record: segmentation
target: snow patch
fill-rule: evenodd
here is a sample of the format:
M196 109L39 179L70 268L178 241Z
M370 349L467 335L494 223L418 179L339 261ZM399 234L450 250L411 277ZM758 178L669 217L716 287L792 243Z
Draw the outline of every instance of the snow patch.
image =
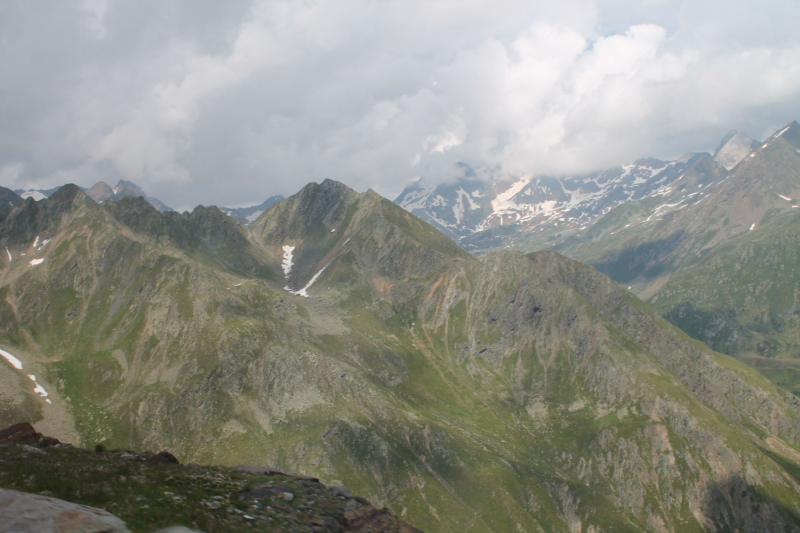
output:
M790 129L791 125L789 126L788 126L775 135L774 138L780 137L782 135L789 129Z
M284 258L282 262L282 266L284 273L285 277L288 279L292 269L293 263L293 252L296 248L293 246L284 245L282 248L284 252Z
M39 236L36 236L33 246L33 247L37 247L38 245L39 240Z
M45 260L42 258L38 259L34 259L30 261L29 266L35 266L40 264Z
M10 262L13 260L12 255L11 256L9 249L8 251L8 247L6 247L6 251L8 255L9 259L9 263Z
M779 197L787 201L792 201L792 199L782 195L778 194Z
M28 375L29 378L33 381L35 385L34 392L38 394L43 397L47 397L48 395L47 391L36 381L36 379L35 375Z
M20 360L11 354L1 349L0 350L0 355L4 358L13 366L18 370L22 370L23 366ZM46 398L49 394L47 392L36 380L35 375L28 375L29 379L33 380L35 387L33 391L43 397L48 404L52 404L50 400Z
M295 295L299 295L305 297L309 297L307 291L315 282L323 272L324 272L328 265L324 267L312 277L305 287L297 291L292 291L287 285L284 289Z
M335 232L337 230L335 228L331 230L331 233Z
M245 217L249 224L253 222L258 219L258 217L265 211L261 210L258 210Z
M40 251L44 246L46 246L51 240L51 239L48 239L44 240L39 248Z
M1 349L0 350L0 354L13 366L18 370L22 370L23 368L21 361L17 358L11 354Z
M504 210L516 208L519 205L511 199L516 195L526 186L530 183L531 179L530 177L522 177L505 191L497 195L495 199L491 202L494 213L498 213Z
M755 223L753 223L749 229L749 231L753 231L755 227Z
M30 197L34 199L35 201L39 201L44 199L47 198L45 195L38 191L32 190L30 190L23 193L19 195L24 199L26 199Z

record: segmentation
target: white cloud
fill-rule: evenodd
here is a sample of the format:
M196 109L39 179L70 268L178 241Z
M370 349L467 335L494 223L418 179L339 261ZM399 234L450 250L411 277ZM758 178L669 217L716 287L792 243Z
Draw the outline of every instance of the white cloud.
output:
M89 186L97 180L131 179L176 208L191 208L195 203L246 204L276 193L291 194L307 182L333 177L361 190L371 186L390 196L421 174L431 181L457 175L456 161L523 174L581 172L648 155L672 156L691 149L710 148L731 127L760 136L800 115L800 6L791 0L752 3L711 0L692 1L574 0L538 4L524 0L418 0L378 2L374 0L236 1L202 4L186 0L127 2L120 0L76 0L76 10L66 2L17 3L0 6L0 28L4 53L0 57L0 81L5 88L0 107L0 180L7 186L53 186L67 179Z

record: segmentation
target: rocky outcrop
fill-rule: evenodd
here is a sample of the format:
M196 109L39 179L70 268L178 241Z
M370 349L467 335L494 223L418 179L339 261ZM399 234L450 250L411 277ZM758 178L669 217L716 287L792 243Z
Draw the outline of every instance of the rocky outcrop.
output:
M25 445L40 447L44 448L57 445L59 444L59 440L51 437L47 437L37 432L30 423L22 422L11 426L0 431L0 445L6 444Z
M158 533L180 533L200 530L219 531L250 529L257 531L288 531L310 533L423 533L399 518L387 508L379 510L366 499L352 496L348 490L337 487L327 488L316 479L268 467L240 466L231 468L209 467L193 464L183 466L167 451L158 454L127 451L107 451L99 447L95 452L64 446L40 450L22 442L30 442L31 435L38 435L28 423L1 431L0 435L18 435L17 442L0 447L0 486L43 492L50 496L0 488L0 533L127 533L126 522L104 509L70 502L101 502L104 507L125 518L134 530L146 525L148 531L168 525ZM62 499L51 497L54 489Z

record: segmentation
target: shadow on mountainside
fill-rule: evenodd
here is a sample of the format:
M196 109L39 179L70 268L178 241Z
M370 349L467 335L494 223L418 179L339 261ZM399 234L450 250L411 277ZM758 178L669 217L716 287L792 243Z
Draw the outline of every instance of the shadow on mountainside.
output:
M620 251L606 256L602 261L591 263L597 270L620 283L627 283L635 280L641 276L648 278L654 278L670 268L672 263L667 259L672 252L678 248L684 236L684 231L679 231L669 237L652 242L626 248Z
M724 481L710 481L705 491L705 497L701 505L702 513L711 522L704 525L707 530L723 532L759 533L774 532L800 532L800 506L791 507L784 502L777 501L765 494L755 486L749 484L737 474ZM762 448L763 451L790 473L794 481L800 481L800 467L775 454L768 450Z

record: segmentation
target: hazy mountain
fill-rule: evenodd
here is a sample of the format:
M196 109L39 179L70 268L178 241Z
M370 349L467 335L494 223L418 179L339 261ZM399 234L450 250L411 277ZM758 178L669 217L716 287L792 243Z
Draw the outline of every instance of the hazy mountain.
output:
M274 204L284 199L284 197L280 195L270 197L259 205L249 207L233 208L220 207L220 210L230 216L236 221L245 225L248 225L255 221L265 210Z
M199 207L191 213L160 213L138 197L97 204L72 185L45 199L0 212L0 285L0 422L23 417L37 422L37 429L64 440L70 432L87 445L102 441L109 447L171 450L186 460L219 464L264 464L315 475L393 507L403 519L432 532L564 531L800 531L800 453L800 402L747 367L690 339L642 302L594 269L554 253L495 252L477 260L429 225L371 191L361 194L327 180L274 205L246 228L217 209ZM783 150L780 138L762 150Z
M129 181L124 180L120 180L116 187L112 188L102 180L89 188L78 187L83 191L91 198L97 202L102 202L108 200L115 202L125 197L135 197L140 196L144 198L154 207L159 211L172 211L172 209L159 200L155 198L148 196L141 187ZM61 188L61 186L45 190L15 190L23 199L30 197L37 201L39 201L49 197Z
M23 200L18 194L11 190L0 186L0 209L17 206L23 202Z
M700 168L710 170L711 174L698 178L707 185L722 178L722 173L709 168L708 161L713 161L708 153L688 154L677 161L665 161L649 158L601 172L578 176L558 177L512 177L496 172L477 171L464 165L465 175L455 183L432 186L420 181L406 188L395 201L405 209L429 222L453 238L466 250L480 254L493 249L535 250L548 248L565 236L584 230L617 205L635 200L668 194L690 170L696 174ZM721 149L741 139L731 138Z
M151 205L159 211L173 211L158 199L148 196L141 187L129 181L124 180L120 180L116 187L112 188L103 181L99 182L90 188L85 190L86 194L98 203L110 200L115 202L126 197L143 197Z
M722 140L714 154L714 160L727 170L730 170L760 147L761 143L752 139L744 134L732 129Z

